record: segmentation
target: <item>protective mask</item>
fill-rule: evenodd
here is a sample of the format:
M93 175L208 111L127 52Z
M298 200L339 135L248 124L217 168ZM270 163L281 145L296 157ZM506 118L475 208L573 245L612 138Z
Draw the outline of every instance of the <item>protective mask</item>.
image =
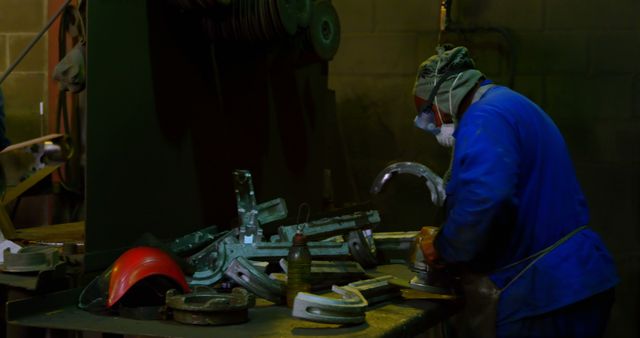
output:
M453 147L454 143L455 143L455 139L453 135L455 130L455 124L451 123L446 123L448 124L444 124L440 127L440 131L436 136L438 143L445 147Z

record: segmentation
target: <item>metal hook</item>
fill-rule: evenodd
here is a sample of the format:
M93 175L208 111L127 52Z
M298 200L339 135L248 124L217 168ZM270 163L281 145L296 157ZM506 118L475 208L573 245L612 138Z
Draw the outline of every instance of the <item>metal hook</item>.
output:
M310 205L306 202L304 202L299 205L296 221L298 231L302 232L305 226L307 226L309 220L310 214ZM302 222L301 224L300 220L302 213L303 208L305 208L306 206L306 216L303 224Z

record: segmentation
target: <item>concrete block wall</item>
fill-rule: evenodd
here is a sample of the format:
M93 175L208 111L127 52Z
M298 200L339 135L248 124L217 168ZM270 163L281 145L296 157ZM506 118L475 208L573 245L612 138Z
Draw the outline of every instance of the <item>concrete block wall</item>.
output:
M39 136L42 122L47 120L47 115L40 117L40 102L44 102L44 106L47 107L47 41L45 36L38 42L27 56L5 81L1 86L5 97L6 124L8 137L15 143ZM0 0L0 73L4 72L42 28L46 22L48 0ZM43 125L45 132L47 127Z
M499 27L507 30L512 38L509 44L501 35L494 32L443 35L443 41L468 45L479 67L499 84L509 84L510 52L515 53L513 87L539 104L558 124L569 146L577 172L591 209L592 226L600 233L614 255L622 280L608 333L609 337L640 337L640 326L636 319L640 311L640 294L637 282L640 278L640 152L640 41L640 2L635 0L615 0L604 2L593 0L488 0L482 1L454 0L453 21L465 27ZM330 86L336 90L339 116L355 182L364 200L373 177L388 163L397 160L419 161L442 173L448 167L448 154L430 137L411 126L415 112L411 92L418 64L434 53L437 40L439 1L433 0L333 0L342 24L342 41L338 53L330 65Z

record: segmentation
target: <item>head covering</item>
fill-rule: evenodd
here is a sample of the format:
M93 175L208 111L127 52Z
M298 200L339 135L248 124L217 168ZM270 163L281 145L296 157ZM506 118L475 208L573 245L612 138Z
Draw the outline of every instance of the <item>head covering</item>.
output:
M425 61L420 65L414 87L414 95L423 100L428 102L425 104L435 103L440 112L450 114L456 120L460 104L462 100L466 95L476 84L483 74L475 68L475 64L466 47L457 47L446 51L440 47L436 49L438 54L432 56ZM434 94L433 89L439 85L439 87Z

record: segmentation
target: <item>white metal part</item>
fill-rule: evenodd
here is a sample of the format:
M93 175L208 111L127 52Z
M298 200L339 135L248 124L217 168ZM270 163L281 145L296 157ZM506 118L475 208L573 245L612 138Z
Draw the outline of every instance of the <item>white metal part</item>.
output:
M282 302L284 294L284 284L277 280L272 279L265 273L256 267L247 259L243 257L236 257L226 270L225 275L256 295L275 303L278 304Z
M9 252L14 254L18 252L21 248L21 246L13 242L14 241L4 239L4 237L0 231L0 236L2 239L0 242L0 252L4 252L5 250L9 250ZM0 256L0 263L4 263L4 254Z
M358 289L348 286L341 287L333 285L332 291L342 296L340 299L325 297L303 292L301 292L295 297L292 316L298 318L316 322L338 324L357 324L362 323L366 320L365 313L368 302Z
M414 162L399 162L390 165L381 171L374 180L370 190L371 194L378 194L389 179L396 174L410 174L415 176L424 178L426 180L426 184L430 191L432 202L438 206L443 206L446 195L443 179L436 174L429 168L422 164Z
M33 272L38 271L53 270L60 261L60 256L57 248L44 246L29 246L21 248L18 252L12 253L8 248L4 253L4 261L0 266L0 271L11 272Z

